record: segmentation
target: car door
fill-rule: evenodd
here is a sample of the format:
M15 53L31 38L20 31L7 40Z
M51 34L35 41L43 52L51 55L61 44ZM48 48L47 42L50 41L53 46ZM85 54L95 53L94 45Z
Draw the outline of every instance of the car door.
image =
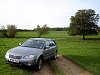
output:
M47 39L45 42L45 46L43 54L44 54L44 59L49 59L50 58L51 50L50 43Z
M51 57L54 56L56 50L56 46L53 40L49 40L50 44L49 47L50 45L50 55Z

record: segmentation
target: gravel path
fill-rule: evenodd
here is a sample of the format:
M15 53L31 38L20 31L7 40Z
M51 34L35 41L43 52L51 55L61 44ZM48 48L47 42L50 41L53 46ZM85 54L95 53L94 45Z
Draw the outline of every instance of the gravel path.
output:
M32 75L56 75L52 68L53 67L51 67L49 62L45 62L43 65L42 69L40 70L42 71L36 71L34 70Z
M54 60L55 64L57 64L58 68L62 71L64 75L94 75L92 74L86 70L80 67L80 66L69 60L60 55L58 55L57 60ZM41 70L42 71L36 71L34 70L32 75L56 75L52 68L53 67L51 67L49 62L45 62Z
M94 75L92 74L86 70L85 70L78 65L71 61L65 58L60 55L58 55L58 57L56 61L55 62L58 66L60 70L65 74L63 75Z

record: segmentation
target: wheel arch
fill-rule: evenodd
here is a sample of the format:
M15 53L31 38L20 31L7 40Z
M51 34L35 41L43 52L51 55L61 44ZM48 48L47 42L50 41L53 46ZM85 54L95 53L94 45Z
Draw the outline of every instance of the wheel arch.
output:
M42 54L37 57L37 61L38 63L38 59L41 58L42 58L43 61L44 59L43 54Z

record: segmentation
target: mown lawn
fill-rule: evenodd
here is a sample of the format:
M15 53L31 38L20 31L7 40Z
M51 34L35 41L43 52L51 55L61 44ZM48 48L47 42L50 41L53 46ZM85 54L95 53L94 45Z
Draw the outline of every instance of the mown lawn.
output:
M71 59L82 66L83 67L94 74L95 75L100 75L100 48L100 35L96 36L88 36L85 38L94 38L92 39L84 40L83 41L81 36L69 36L68 37L67 32L63 31L64 32L60 31L53 31L46 35L41 36L43 37L50 38L54 38L56 41L58 45L59 53ZM18 45L19 43L24 41L28 39L28 38L37 37L38 37L37 33L35 32L19 32L18 34L17 32L16 38L0 38L0 75L32 75L32 71L26 69L22 69L18 67L12 66L5 63L5 61L4 56L7 50L13 47L19 46ZM93 39L96 38L98 39Z
M78 37L69 37L61 39L57 39L57 41L59 49L59 53L60 53L66 57L69 58L83 67L94 74L95 75L100 75L100 40L82 40L81 37L77 36Z
M17 38L18 39L14 38L0 38L0 75L32 75L32 72L25 69L22 69L15 66L13 66L6 64L4 57L7 50L18 45L19 42L22 42L27 39L22 38L24 39L19 38L21 39Z

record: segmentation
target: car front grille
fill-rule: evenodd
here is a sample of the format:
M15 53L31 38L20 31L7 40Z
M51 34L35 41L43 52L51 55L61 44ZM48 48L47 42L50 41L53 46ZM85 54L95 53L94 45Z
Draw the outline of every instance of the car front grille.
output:
M22 56L18 56L12 55L10 53L9 58L20 59L22 58Z

